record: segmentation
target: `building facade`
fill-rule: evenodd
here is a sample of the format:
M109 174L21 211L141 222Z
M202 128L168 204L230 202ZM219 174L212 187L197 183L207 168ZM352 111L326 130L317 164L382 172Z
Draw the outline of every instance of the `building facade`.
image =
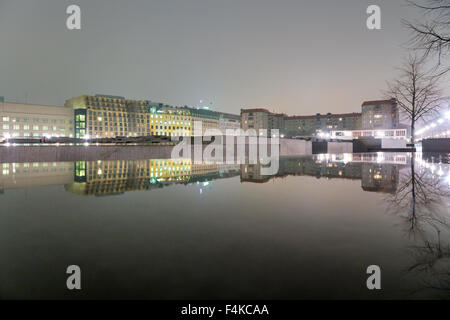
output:
M240 124L241 116L237 115L226 113L219 112L219 129L220 129L222 133L226 134L227 129L228 130L233 130L234 133L238 129L240 129Z
M73 125L74 113L72 108L57 106L51 106L5 102L0 102L0 137L8 139L11 138L27 138L74 137Z
M267 135L271 135L271 130L276 129L280 130L283 123L284 123L283 114L276 114L271 112L266 109L260 108L254 109L241 109L241 127L244 131L251 130L255 130L257 135L261 135L263 133L259 130L267 130Z
M119 96L97 95L94 96L84 95L66 101L65 105L74 110L74 129L76 138L91 138L124 137L153 136L186 136L190 135L191 129L191 117L188 109L171 107L166 105L153 103L147 100L131 100Z
M328 113L325 115L319 114L308 116L296 116L286 117L284 130L287 137L302 136L314 136L323 133L328 133L334 130L356 130L361 128L361 113L356 113L334 114Z
M205 109L201 109L189 108L192 123L191 130L191 135L194 136L200 136L201 134L203 137L208 129L219 129L219 113L211 110Z
M363 102L362 107L362 129L396 129L399 125L399 112L397 102L393 99L389 100L383 100L367 101Z
M257 131L261 129L268 129L270 134L272 129L278 129L281 137L310 136L315 136L320 133L329 132L333 130L343 129L348 130L355 130L361 128L361 113L332 114L330 113L323 115L319 114L307 116L288 116L284 114L278 114L272 113L265 109L243 109L241 112L241 126L244 130L253 129Z

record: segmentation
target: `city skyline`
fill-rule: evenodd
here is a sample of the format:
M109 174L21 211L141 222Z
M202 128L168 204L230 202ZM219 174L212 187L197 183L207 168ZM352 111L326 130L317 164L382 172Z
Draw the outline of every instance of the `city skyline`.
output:
M395 68L407 51L402 47L408 39L408 31L401 26L401 18L415 19L418 13L401 2L381 1L382 30L367 30L366 25L368 1L342 1L338 4L327 1L304 2L298 1L285 1L275 4L266 1L222 2L191 1L188 5L178 1L151 4L140 1L133 1L125 6L117 2L78 2L82 11L82 30L70 31L65 28L65 4L47 0L34 5L21 1L3 1L0 5L1 42L9 44L0 52L0 87L6 100L49 105L62 105L67 97L74 97L87 92L99 92L164 102L173 105L197 105L203 100L212 102L212 109L237 114L241 108L262 107L276 113L301 114L357 112L362 101L382 99L385 82L395 76ZM326 20L320 19L324 11L334 11ZM51 32L49 37L39 37L40 32ZM315 31L314 36L309 33L310 28Z

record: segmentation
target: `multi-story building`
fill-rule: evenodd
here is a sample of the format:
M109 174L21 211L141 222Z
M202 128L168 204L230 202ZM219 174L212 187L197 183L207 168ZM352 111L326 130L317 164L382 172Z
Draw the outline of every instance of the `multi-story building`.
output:
M186 136L190 135L191 129L191 119L189 111L185 108L176 108L161 104L153 103L147 100L132 100L119 96L97 95L94 96L84 95L66 101L65 105L74 109L75 138L98 138L126 136L150 136L154 135L161 136Z
M211 110L206 109L202 109L188 108L190 112L191 120L192 124L191 128L191 132L190 132L192 136L200 135L204 135L208 129L219 129L219 113ZM201 129L195 125L201 125Z
M55 137L74 137L73 124L74 113L72 108L57 106L50 106L30 104L16 103L0 101L0 137L7 138L32 138Z
M220 129L222 133L226 134L226 130L233 130L234 133L238 129L240 129L240 125L241 117L238 115L231 114L227 113L218 112L219 114L219 129Z
M385 100L367 101L363 102L362 107L362 129L396 129L399 125L399 113L397 103L395 99Z
M286 117L284 130L287 137L298 136L313 136L322 132L329 132L333 130L356 130L361 128L361 113L332 114L328 113L323 115L319 114L308 116L296 116Z
M243 109L241 112L241 127L246 130L249 129L254 129L257 131L261 129L268 129L269 131L273 129L278 129L281 136L289 137L298 136L314 136L321 132L327 132L340 129L353 130L361 128L361 113L333 114L329 113L325 115L318 114L309 116L289 116L282 114L278 114L272 113L265 109Z
M194 122L201 123L202 129L199 134L204 136L208 129L219 129L223 130L240 128L240 116L226 113L217 112L210 110L185 107L175 107L160 103L156 103L146 100L132 100L120 96L100 95L83 95L78 97L66 100L65 105L61 107L4 102L3 96L0 100L0 138L38 138L49 137L100 138L156 136L187 136L194 135Z
M254 129L259 136L263 133L259 130L267 130L267 135L271 136L276 133L271 131L276 128L281 135L284 129L285 115L283 114L279 114L273 113L265 109L261 108L257 108L255 109L241 109L241 128L246 131L250 129Z

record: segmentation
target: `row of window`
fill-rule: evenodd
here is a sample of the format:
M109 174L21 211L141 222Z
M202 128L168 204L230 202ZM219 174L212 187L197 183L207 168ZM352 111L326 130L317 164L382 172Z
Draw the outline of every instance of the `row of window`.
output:
M60 126L59 128L56 126L45 126L33 125L32 128L32 130L44 130L42 131L50 130L54 131L61 130L59 131L64 131L67 129L63 126ZM11 129L16 130L30 130L30 125L25 125L21 126L16 124L15 125L3 124L2 127L3 130L7 130ZM68 130L72 131L72 128L68 128Z
M11 138L26 137L62 137L65 135L63 134L50 133L46 133L40 134L42 133L36 133L24 132L23 135L22 135L17 132L11 133L13 134L7 133L8 134L3 133L3 136L8 138L13 137ZM71 137L74 135L70 134L69 137Z
M48 123L57 124L55 123L65 124L67 120L61 119L58 120L56 119L38 118L34 118L32 119L34 123L40 123L40 122L44 123ZM31 118L25 117L21 118L19 117L15 117L3 116L2 119L3 122L27 122L31 121ZM72 120L68 120L69 123L72 124Z
M168 119L174 121L181 121L188 120L188 117L175 115L159 114L145 114L147 115L141 114L133 114L125 112L123 113L114 113L108 112L110 113L104 112L88 111L87 113L90 118L90 119L95 118L99 118L104 117L106 121L108 116L111 118L121 118L144 119L144 118L151 119Z

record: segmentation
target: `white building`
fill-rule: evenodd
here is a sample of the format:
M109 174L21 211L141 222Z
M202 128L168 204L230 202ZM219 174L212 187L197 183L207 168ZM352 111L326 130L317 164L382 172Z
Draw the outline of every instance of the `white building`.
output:
M72 108L59 106L51 106L6 102L0 101L0 137L8 139L11 138L31 138L54 137L73 137L73 125L74 113Z

